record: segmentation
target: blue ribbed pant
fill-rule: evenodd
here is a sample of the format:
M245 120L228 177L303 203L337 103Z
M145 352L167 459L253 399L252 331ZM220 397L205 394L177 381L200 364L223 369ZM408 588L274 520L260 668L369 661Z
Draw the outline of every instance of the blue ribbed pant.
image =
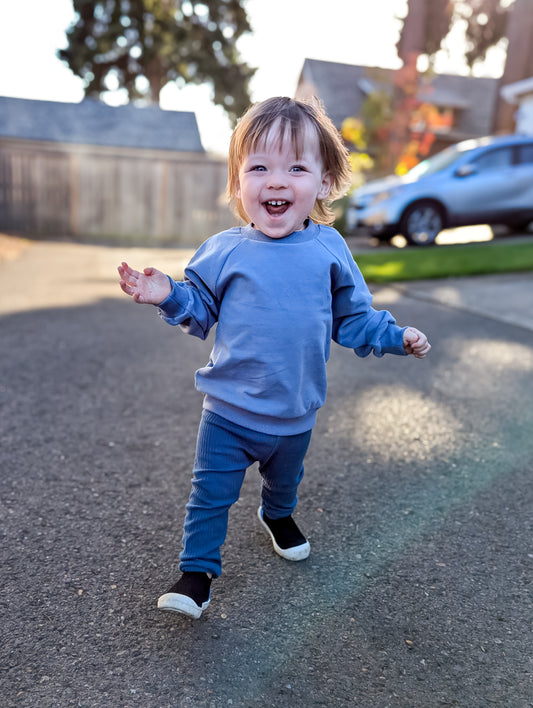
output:
M226 538L229 510L232 504L237 501L247 468L255 462L259 462L259 471L262 478L261 503L265 513L271 519L281 518L291 515L297 503L297 489L304 473L303 462L311 437L311 430L296 435L280 436L261 433L235 424L209 411L204 410L199 428L191 494L187 505L180 566L180 570L211 572L216 578L221 572L221 548Z

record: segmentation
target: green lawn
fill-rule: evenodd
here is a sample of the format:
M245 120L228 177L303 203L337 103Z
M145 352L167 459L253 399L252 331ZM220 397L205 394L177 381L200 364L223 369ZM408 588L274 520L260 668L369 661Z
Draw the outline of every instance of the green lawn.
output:
M398 281L430 279L527 271L533 271L533 242L515 243L507 244L503 241L470 245L424 247L359 253L354 256L367 282L382 283Z

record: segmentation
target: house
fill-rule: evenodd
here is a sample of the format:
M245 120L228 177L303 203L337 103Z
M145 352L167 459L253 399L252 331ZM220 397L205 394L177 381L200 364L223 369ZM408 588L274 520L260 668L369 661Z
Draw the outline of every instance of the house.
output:
M76 104L0 97L0 229L25 235L116 239L197 246L211 233L227 227L232 221L229 211L222 203L227 174L226 162L209 157L202 146L195 115L189 112L165 111L158 107L110 106L90 98Z
M501 88L500 92L505 101L518 106L515 116L515 132L519 134L533 135L533 77L532 77L510 84L505 85Z
M498 90L498 79L448 75L436 75L430 79L423 80L417 97L422 101L430 103L441 111L446 111L453 118L439 134L433 148L433 152L458 141L490 134L492 118ZM346 117L358 117L366 97L374 91L384 91L392 93L394 70L306 59L297 85L296 98L304 99L316 95L322 100L330 117L339 129Z

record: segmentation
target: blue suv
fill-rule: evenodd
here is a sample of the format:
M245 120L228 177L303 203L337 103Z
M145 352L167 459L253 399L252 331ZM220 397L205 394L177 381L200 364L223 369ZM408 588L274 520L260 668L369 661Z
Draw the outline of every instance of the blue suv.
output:
M533 219L533 136L508 135L463 141L449 147L417 165L403 177L394 176L369 182L354 192L346 215L348 232L362 227L381 240L388 240L400 232L411 245L432 245L440 231L450 227L479 224L503 224L518 230L525 230Z

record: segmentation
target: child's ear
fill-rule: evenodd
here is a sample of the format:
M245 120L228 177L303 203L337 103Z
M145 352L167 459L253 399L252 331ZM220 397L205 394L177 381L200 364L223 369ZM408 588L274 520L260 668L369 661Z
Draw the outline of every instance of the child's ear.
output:
M317 199L324 199L328 197L331 191L333 184L333 180L332 176L328 173L324 173L322 176L321 186L317 195Z

